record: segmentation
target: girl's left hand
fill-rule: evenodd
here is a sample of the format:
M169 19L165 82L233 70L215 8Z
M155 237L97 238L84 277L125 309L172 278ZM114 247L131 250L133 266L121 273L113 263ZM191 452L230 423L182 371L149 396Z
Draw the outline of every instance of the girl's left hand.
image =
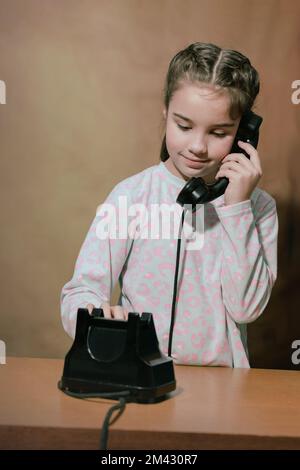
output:
M257 150L250 144L239 140L238 144L250 157L250 161L243 153L233 153L228 155L222 160L220 168L215 177L218 178L225 176L229 179L229 183L225 191L224 198L225 205L232 205L249 199L252 193L263 173L262 172L259 156Z

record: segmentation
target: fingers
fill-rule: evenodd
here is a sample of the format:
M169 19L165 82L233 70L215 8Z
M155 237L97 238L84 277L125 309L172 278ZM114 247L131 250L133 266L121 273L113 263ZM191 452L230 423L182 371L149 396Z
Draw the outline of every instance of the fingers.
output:
M245 177L249 177L253 179L259 179L262 175L261 168L257 168L254 164L250 162L246 162L236 161L234 155L229 155L227 159L222 164L216 176L221 176L220 175L228 170L238 175L242 175Z
M107 302L103 302L101 305L102 311L103 309L104 317L109 319L113 318L112 316L111 307L109 303Z
M101 306L102 310L103 308L104 317L110 319L127 320L128 318L128 312L124 307L120 306L112 306L107 302L103 302Z
M249 170L249 169L245 167L239 163L233 160L228 160L222 164L218 173L220 173L223 171L230 170L241 174L245 174L246 175Z
M93 304L87 304L86 308L88 309L90 315L91 315L93 310L95 307Z
M248 158L244 155L240 153L231 153L233 154L228 154L228 155L224 157L220 163L220 168L222 168L226 163L233 162L237 163L242 168L252 168L252 164Z
M257 151L250 143L244 142L239 140L238 143L239 147L240 147L246 151L249 155L250 156L250 160L257 169L258 171L262 173L261 162Z
M240 181L239 185L240 184L248 185L252 186L254 183L254 187L257 184L261 176L259 172L254 169L249 170L249 169L242 167L239 163L233 162L225 162L215 176L216 180L223 177L227 177L231 181Z
M113 318L121 320L127 320L128 316L128 314L126 310L123 307L119 306L113 306L115 307L111 307L111 308L113 312Z
M247 152L250 156L250 160L242 154L235 154L237 153L230 154L223 158L220 165L219 170L224 170L229 169L233 171L237 171L237 172L246 174L246 172L251 172L253 175L261 177L262 175L262 171L260 162L259 157L256 150L249 144L244 144L252 148L251 154L247 148Z

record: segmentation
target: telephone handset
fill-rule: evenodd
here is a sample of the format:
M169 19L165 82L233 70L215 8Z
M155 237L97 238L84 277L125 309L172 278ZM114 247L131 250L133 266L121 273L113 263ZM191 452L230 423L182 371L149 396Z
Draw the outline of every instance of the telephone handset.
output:
M192 205L192 211L195 212L197 204L201 204L212 201L214 199L224 194L229 182L228 178L224 177L220 178L217 182L211 185L207 185L201 177L192 177L187 183L179 194L176 202L183 206L186 204ZM259 128L263 120L261 117L251 111L248 111L242 116L230 153L242 153L249 159L249 155L236 143L240 140L249 143L256 148L257 148L259 136Z

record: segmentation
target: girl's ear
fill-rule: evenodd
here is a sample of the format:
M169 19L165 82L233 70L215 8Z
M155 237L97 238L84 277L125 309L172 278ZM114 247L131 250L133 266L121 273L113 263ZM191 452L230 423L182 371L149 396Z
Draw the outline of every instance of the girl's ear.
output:
M165 120L167 117L167 111L165 107L163 110L163 116Z

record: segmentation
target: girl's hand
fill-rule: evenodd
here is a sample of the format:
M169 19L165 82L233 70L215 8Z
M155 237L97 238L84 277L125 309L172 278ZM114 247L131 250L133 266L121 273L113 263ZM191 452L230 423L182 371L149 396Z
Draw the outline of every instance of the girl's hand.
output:
M218 178L225 176L229 179L229 183L225 191L224 198L225 205L230 205L250 199L252 193L263 173L262 172L259 156L257 150L249 143L238 141L238 145L243 148L250 157L250 161L244 154L236 153L227 155L221 162L221 166L215 177Z
M104 316L105 318L114 319L128 320L128 311L124 308L123 307L118 305L116 306L110 306L110 304L106 302L102 302L100 309L101 307L103 310ZM93 304L88 304L86 307L88 310L91 315L93 313L92 312L95 307Z

